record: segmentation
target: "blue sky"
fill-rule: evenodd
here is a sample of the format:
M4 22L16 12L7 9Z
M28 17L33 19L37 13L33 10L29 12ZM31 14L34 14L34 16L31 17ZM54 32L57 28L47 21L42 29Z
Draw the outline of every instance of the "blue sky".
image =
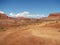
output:
M60 12L60 0L0 0L0 10L3 11L4 11L8 16L10 12L11 14L11 12L16 14L20 12L27 11L31 14L40 14L40 17L42 13L45 17L46 16L50 13L55 12Z

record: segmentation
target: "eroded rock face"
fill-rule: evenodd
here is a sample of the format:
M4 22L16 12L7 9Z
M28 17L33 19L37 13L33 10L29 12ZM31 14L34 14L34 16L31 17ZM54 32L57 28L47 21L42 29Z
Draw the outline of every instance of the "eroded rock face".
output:
M7 14L1 14L0 12L0 19L7 19L9 17L5 15Z
M60 13L52 13L50 14L49 14L48 18L60 18Z
M0 13L0 27L6 27L17 26L15 19L11 17L9 17L5 14Z

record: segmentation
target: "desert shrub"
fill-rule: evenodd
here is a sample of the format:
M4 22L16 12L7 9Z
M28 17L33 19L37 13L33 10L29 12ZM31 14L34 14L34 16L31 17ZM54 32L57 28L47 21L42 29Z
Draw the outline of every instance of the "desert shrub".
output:
M0 27L0 31L6 31L6 28L2 27Z
M60 32L60 30L57 31Z
M55 22L58 23L58 21Z

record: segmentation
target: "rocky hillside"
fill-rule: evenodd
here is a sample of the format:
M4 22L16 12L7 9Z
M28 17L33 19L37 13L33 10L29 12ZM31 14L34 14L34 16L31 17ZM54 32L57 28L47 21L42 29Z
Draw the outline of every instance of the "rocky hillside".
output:
M52 13L50 14L49 14L48 18L60 18L60 13Z
M0 19L7 19L9 17L5 14L0 13Z

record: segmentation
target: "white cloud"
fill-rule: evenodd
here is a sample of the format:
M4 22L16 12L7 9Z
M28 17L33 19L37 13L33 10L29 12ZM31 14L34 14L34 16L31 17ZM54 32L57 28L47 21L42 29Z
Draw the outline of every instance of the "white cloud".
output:
M28 11L23 11L25 12L18 13L17 12L16 17L24 17L30 14L29 13Z
M4 14L4 12L2 11L0 11L1 14Z
M17 16L13 13L8 14L11 16L9 17L15 17Z
M12 17L25 17L32 18L36 18L45 17L45 15L43 14L31 14L27 11L23 11L25 12L16 13L18 14L10 13L11 18Z

